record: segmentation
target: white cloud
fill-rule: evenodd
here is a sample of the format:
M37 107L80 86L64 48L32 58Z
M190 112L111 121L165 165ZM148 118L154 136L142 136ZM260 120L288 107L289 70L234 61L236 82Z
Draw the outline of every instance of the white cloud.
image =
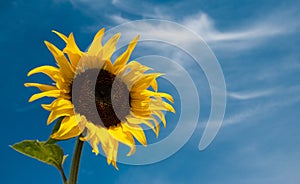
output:
M240 123L251 120L253 122L258 122L256 118L261 118L265 117L270 116L275 112L273 111L277 111L288 106L292 106L292 105L297 103L300 101L299 92L299 87L293 87L289 89L282 89L283 96L280 96L272 97L267 101L263 102L259 101L253 101L253 104L246 107L246 109L243 105L244 109L239 110L235 113L232 114L234 115L229 115L225 116L222 126L232 125L238 123ZM276 100L273 99L276 98Z
M261 97L270 95L276 91L274 90L263 90L261 91L256 91L240 92L227 92L228 97L239 100L247 100Z
M73 5L82 11L98 19L100 15L106 17L116 24L124 23L132 20L120 13L127 13L140 16L144 18L158 19L162 19L174 21L190 29L199 35L214 49L219 49L229 51L233 51L252 48L270 40L275 37L296 31L299 27L299 23L295 18L298 14L291 9L288 11L278 11L269 13L263 17L256 17L250 20L244 22L240 22L234 27L229 30L221 29L215 26L215 20L209 17L210 16L203 11L193 15L187 14L178 16L168 7L147 2L135 3L132 1L125 3L118 0L106 0L101 2L93 0L70 0ZM164 25L152 27L148 25L149 31L153 31L164 36L172 36L177 35L176 39L185 39L186 42L192 42L182 34L179 38L180 32L177 30L165 30ZM112 14L104 11L107 6L119 13ZM99 28L98 24L95 29Z
M216 28L214 24L214 20L208 17L208 15L204 13L200 13L200 14L194 16L188 17L183 21L183 25L184 25L195 31L204 37L206 41L210 42L227 41L239 41L253 39L257 39L263 37L272 37L272 36L284 33L286 28L278 25L270 25L269 23L265 22L259 23L261 22L254 22L254 25L247 27L238 28L238 29L232 31L222 32Z
M124 12L141 16L141 17L146 18L167 19L171 19L171 17L168 12L169 7L160 6L147 1L141 1L138 3L134 0L127 0L125 4L124 1L118 0L112 0L112 3L115 7Z
M295 20L287 15L283 12L270 15L269 16L273 18L266 17L261 19L259 18L253 20L245 26L241 25L237 26L231 30L221 30L216 27L213 19L211 19L208 15L204 13L200 13L189 17L185 17L181 23L187 27L194 31L198 34L212 47L216 49L234 49L234 51L241 49L246 49L254 47L277 36L287 34L295 31L295 28L299 27L299 24L295 24ZM276 18L279 17L286 16L286 22L282 23L281 21Z
M241 123L248 119L249 119L255 115L259 112L257 109L253 109L249 108L249 109L242 111L239 112L231 116L227 117L225 116L224 120L222 124L223 128L225 126L237 124L235 123Z
M259 18L252 20L252 22L247 23L246 26L242 25L238 25L230 30L221 30L215 26L215 20L211 19L206 13L202 12L191 16L183 16L183 19L179 20L175 20L175 17L169 17L169 15L165 15L156 13L151 14L151 16L145 13L145 17L164 19L175 21L179 24L191 30L203 38L208 44L208 45L214 49L230 51L234 51L253 48L258 46L275 38L281 35L289 34L296 30L296 28L300 25L295 23L294 19L283 13L282 14L278 13L275 17L281 16L286 16L287 21L283 23L279 21L275 18ZM156 25L154 26L150 24L149 25L145 24L146 29L144 28L140 34L149 34L144 30L148 30L152 34L158 35L163 38L170 37L175 38L179 42L183 42L193 44L193 41L189 35L183 35L180 30L170 29L163 25ZM120 14L116 14L108 16L114 23L119 24L124 23L130 21L130 19L125 18Z
M118 24L120 24L130 21L130 19L127 19L120 15L114 14L115 15L111 15L110 18L111 20Z
M116 4L120 3L120 0L112 0L112 4L116 5Z

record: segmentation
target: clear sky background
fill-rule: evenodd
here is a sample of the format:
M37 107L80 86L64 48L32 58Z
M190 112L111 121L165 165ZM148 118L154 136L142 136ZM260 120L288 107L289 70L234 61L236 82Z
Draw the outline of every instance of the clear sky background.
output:
M50 31L57 30L66 34L73 32L77 42L81 49L87 48L95 33L102 27L108 29L127 21L150 18L169 20L182 24L200 35L212 49L222 67L227 87L227 108L223 124L213 143L205 150L200 152L197 147L209 114L210 102L209 88L203 73L194 73L192 66L189 70L204 85L199 87L201 104L201 113L197 128L192 137L182 149L167 159L151 165L137 166L118 164L119 172L106 164L106 159L102 156L94 156L89 145L85 144L79 176L79 183L160 183L249 184L282 184L296 184L300 182L300 120L300 53L299 49L300 41L300 1L288 0L264 0L260 1L246 0L222 0L152 1L90 0L54 0L34 1L16 0L16 1L0 1L0 41L2 70L0 74L2 81L1 89L2 103L1 109L2 121L1 145L0 149L1 175L0 183L7 184L29 183L34 184L52 184L61 182L60 176L54 168L17 153L7 146L25 139L33 139L46 140L51 130L51 126L46 126L47 112L40 107L40 103L46 100L28 104L27 99L37 90L25 88L22 84L29 81L44 81L48 79L39 75L27 79L26 75L29 70L40 65L54 65L54 60L42 41L47 40L62 48L65 44ZM166 114L169 126L161 131L161 140L174 130L179 115ZM72 154L74 140L61 143L67 154ZM162 79L161 90L168 91L167 86ZM64 166L68 171L71 158L68 158ZM178 98L173 88L170 92ZM150 143L156 141L152 138L150 134ZM168 50L162 50L166 53L173 53ZM180 106L175 104L176 110ZM169 56L176 59L174 55Z

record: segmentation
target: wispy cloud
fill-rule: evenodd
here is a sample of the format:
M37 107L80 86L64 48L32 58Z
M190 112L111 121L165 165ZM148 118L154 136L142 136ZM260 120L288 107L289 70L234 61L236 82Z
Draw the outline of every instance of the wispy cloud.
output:
M172 18L172 14L170 14L167 7L149 2L147 1L145 1L138 3L137 4L135 0L127 0L125 4L122 0L112 0L114 6L120 10L122 10L122 11L130 14L137 15L143 18L147 18L166 19L170 19Z
M115 15L111 15L110 18L112 21L118 24L122 24L123 23L131 21L129 20L131 19L124 18L122 15L118 14L113 14Z
M218 49L230 49L235 48L235 50L250 48L256 46L273 37L290 33L294 31L296 27L299 27L299 24L296 24L294 18L287 15L283 12L277 14L276 16L272 15L268 15L269 17L260 19L261 18L254 19L245 26L243 25L238 25L230 30L221 30L216 27L213 19L203 12L198 14L184 18L182 24L194 31L198 34L212 47ZM287 20L284 24L276 18L281 17L285 15Z
M241 123L249 120L257 122L257 118L261 118L265 117L272 116L273 113L284 108L293 106L294 104L299 103L300 99L299 95L300 88L296 86L297 87L293 87L286 89L287 88L282 88L277 90L273 92L271 91L266 91L264 95L263 91L259 96L263 96L266 94L274 94L274 92L275 92L279 93L276 95L270 96L268 100L264 101L260 101L256 99L252 99L252 103L247 105L246 107L242 105L242 106L239 107L242 108L236 111L236 112L231 114L227 114L223 122L223 126L232 125L237 123ZM253 92L253 96L257 95ZM250 96L252 95L247 95ZM273 99L275 98L276 100Z
M275 90L271 90L272 89L268 90L255 91L239 92L227 92L228 97L233 98L231 99L242 100L246 100L262 97L270 95L275 92Z
M242 25L238 25L230 30L221 30L215 26L215 22L207 13L201 12L193 16L187 15L183 15L184 18L181 20L177 20L176 22L188 28L196 33L204 39L208 44L208 45L214 49L217 49L229 51L234 51L252 48L260 45L269 41L274 38L279 37L277 36L293 33L300 24L295 23L295 20L284 13L280 14L279 12L274 18L260 18L252 20L252 22L247 22L246 26ZM176 34L176 39L187 42L192 42L192 40L178 32L178 30L170 29L166 29L166 27L162 25L153 27L149 25L144 26L148 26L148 30L163 37L170 36L174 37ZM125 19L122 15L112 15L111 18L114 22L118 24L130 21L129 19ZM286 16L287 21L284 23L280 22L275 18L279 16ZM175 21L175 16L168 19ZM144 35L148 33L143 32ZM158 17L164 17L163 15Z
M105 16L115 24L120 24L139 18L164 19L174 21L190 29L199 35L214 49L219 49L229 51L233 51L247 49L255 47L281 35L292 33L298 29L300 24L295 18L298 14L298 11L294 11L292 7L289 11L280 11L268 12L262 17L257 16L244 22L239 22L233 27L229 29L224 29L220 28L215 25L215 20L211 18L208 14L200 10L195 14L176 14L165 5L159 4L154 4L150 2L136 3L130 0L129 2L124 3L119 0L108 0L99 2L94 0L70 0L73 5L85 13L92 15L98 20L101 13L101 16ZM186 42L192 41L182 35L178 38L179 33L178 30L165 30L164 25L153 27L153 30L149 24L149 31L153 31L164 36L170 35L171 36L177 35L176 39L185 39ZM107 8L105 7L110 5L110 9L115 9L116 11L111 12L101 11ZM98 24L93 31L99 28ZM126 16L126 14L134 15L136 16ZM174 5L175 9L179 3ZM115 12L123 12L121 13L113 13Z

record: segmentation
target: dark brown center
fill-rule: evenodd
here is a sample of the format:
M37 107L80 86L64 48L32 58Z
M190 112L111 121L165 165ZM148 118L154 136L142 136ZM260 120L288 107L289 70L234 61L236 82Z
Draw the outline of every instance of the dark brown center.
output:
M122 121L124 121L126 116L130 113L130 93L125 83L121 79L117 77L113 74L103 69L100 70L96 69L89 69L75 77L72 84L71 100L74 105L75 111L80 114L85 116L87 119L95 124L101 125L109 128L109 127L118 125Z

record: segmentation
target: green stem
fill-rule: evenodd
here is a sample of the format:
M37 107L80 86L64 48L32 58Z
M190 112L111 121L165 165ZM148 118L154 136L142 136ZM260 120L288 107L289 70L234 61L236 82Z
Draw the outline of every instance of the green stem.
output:
M62 177L63 183L66 184L67 184L67 180L66 176L62 167L58 168L58 169Z
M80 163L80 159L82 151L83 145L84 142L80 140L80 135L77 140L76 145L73 156L71 168L68 184L77 184L78 172Z

